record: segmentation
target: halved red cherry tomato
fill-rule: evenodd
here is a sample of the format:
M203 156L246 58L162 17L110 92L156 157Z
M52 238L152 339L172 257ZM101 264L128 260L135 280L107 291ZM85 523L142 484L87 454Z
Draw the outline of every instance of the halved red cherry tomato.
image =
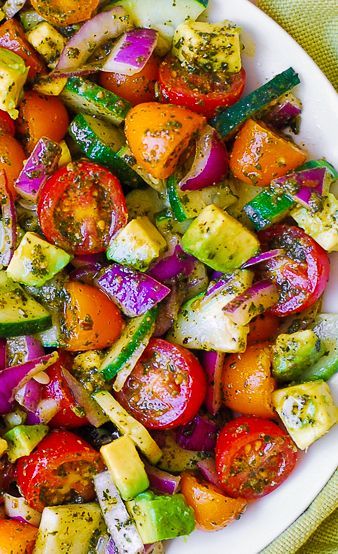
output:
M194 72L184 67L177 58L170 55L160 65L159 77L160 91L164 101L190 108L191 110L204 115L209 118L213 116L218 108L231 106L239 99L243 92L246 80L246 74L243 67L240 72L234 74L218 73L211 73L200 70Z
M6 134L14 136L15 132L15 126L13 121L7 112L0 110L0 134Z
M42 511L45 506L59 505L65 502L90 501L94 499L95 493L92 480L94 475L103 470L104 466L99 454L87 443L76 435L68 431L60 430L53 430L40 443L33 453L18 460L17 467L17 480L20 491L32 508Z
M43 398L50 398L58 401L61 410L55 415L49 423L49 426L53 427L57 427L61 426L65 427L74 428L88 424L87 418L81 415L81 408L77 404L71 390L70 389L62 374L62 365L59 360L55 364L46 370L46 372L51 380L43 389Z
M112 72L101 72L99 76L99 82L101 86L111 91L130 102L134 106L140 103L155 101L155 84L158 79L159 65L159 57L152 55L142 70L134 75L130 76Z
M85 160L81 160L62 167L51 177L47 181L39 192L38 205L38 216L43 233L49 241L74 254L86 254L102 252L107 248L111 236L127 223L128 218L125 198L118 179L109 171L100 165Z
M153 429L169 429L188 423L197 413L204 399L206 391L206 382L204 373L199 363L193 354L184 348L162 339L152 339L126 382L121 392L116 395L120 403L148 428Z
M274 226L259 233L259 237L263 250L278 248L283 248L286 253L261 264L263 276L272 280L280 286L280 301L270 310L273 315L283 317L302 311L311 306L317 301L324 291L329 278L330 268L329 257L323 248L299 227L280 224Z
M243 416L231 421L224 426L219 435L216 446L216 466L219 479L223 489L229 496L236 498L254 499L265 495L271 492L281 484L289 475L294 468L297 460L297 450L288 434L271 421L254 417L247 417Z

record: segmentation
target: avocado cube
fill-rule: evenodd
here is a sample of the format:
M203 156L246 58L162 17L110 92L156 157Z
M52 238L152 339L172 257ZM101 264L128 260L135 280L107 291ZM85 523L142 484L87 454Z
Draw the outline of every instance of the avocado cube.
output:
M272 350L273 354L272 363L274 377L282 381L289 381L297 379L305 369L315 363L323 354L325 349L321 341L312 330L304 330L289 334L283 334L279 335Z
M72 257L68 253L44 240L38 235L28 231L24 236L18 248L17 248L7 269L8 276L14 281L30 286L42 286L69 263Z
M158 258L167 248L167 244L165 240L156 228L151 222L148 217L138 217L132 220L120 231L112 238L107 251L107 258L127 266L132 267L140 271L146 271L154 260Z
M40 424L38 425L18 425L6 433L4 437L8 444L8 449L7 453L10 462L14 462L19 458L30 454L43 438L48 434L49 430L48 426Z
M260 245L258 240L254 234L247 229L239 222L231 216L216 206L212 204L203 209L196 219L192 223L183 236L182 241L182 245L184 250L215 270L220 271L225 273L238 268L248 259L258 252Z
M313 381L277 390L272 394L272 403L291 437L299 449L305 450L314 442L324 435L337 421L338 413L338 409L335 405L330 389L327 383L323 381Z
M149 486L149 481L143 463L140 458L133 441L126 435L108 444L101 447L100 452L110 473L112 480L118 489L123 500L131 500L140 493L146 490Z
M55 67L56 61L59 57L66 43L66 39L51 25L47 22L43 21L33 28L26 36L28 41L46 61L49 67Z
M189 66L199 67L208 71L226 71L230 73L238 73L241 69L241 53L240 30L237 26L229 22L215 24L204 22L188 20L178 26L174 35L173 44L173 54L183 63Z
M186 503L183 494L157 496L150 491L139 495L132 501L127 503L127 508L131 516L135 522L139 533L144 544L170 539L183 535L188 535L194 530L195 526L194 512Z
M22 91L28 75L29 69L25 64L21 57L11 51L0 47L0 108L9 114L15 120L18 116L18 111L16 107L22 96Z
M329 193L322 199L323 203L323 209L317 212L313 212L307 208L300 206L297 207L291 211L291 215L301 228L327 251L329 252L338 251L338 223L337 219L338 207L338 200L334 194Z

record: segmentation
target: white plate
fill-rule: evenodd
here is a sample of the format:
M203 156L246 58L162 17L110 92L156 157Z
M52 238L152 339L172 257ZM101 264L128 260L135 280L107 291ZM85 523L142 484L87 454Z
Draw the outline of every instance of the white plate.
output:
M256 88L278 73L292 66L299 73L301 80L297 93L303 101L304 109L302 119L301 132L297 140L299 144L304 144L310 156L316 158L325 157L338 167L338 144L336 138L338 123L338 105L337 96L332 86L311 59L291 37L271 19L247 0L210 0L209 20L214 22L229 18L243 28L243 40L248 52L243 56L245 68L248 74L248 91ZM224 530L212 533L196 531L188 538L177 539L168 545L167 550L168 554L204 554L209 551L215 554L225 553L232 554L257 554L290 525L309 505L326 483L337 467L338 461L338 426L312 446L299 462L297 468L286 482L274 492L252 505L240 519ZM335 253L329 289L325 296L324 311L338 312L338 254ZM338 378L334 378L330 384L338 398Z

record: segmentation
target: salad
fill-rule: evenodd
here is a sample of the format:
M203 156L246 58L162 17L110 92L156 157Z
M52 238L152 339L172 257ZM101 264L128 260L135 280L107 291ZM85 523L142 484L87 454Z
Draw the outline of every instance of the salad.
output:
M299 457L337 422L337 410L327 381L338 371L338 314L321 313L321 300L330 276L329 252L338 251L338 201L333 189L338 173L329 161L308 159L306 147L294 141L301 123L302 105L296 94L301 79L291 66L247 95L241 29L233 21L208 22L204 13L209 0L116 0L9 0L2 2L0 36L0 554L161 554L166 540L190 534L196 528L216 532L243 515L247 506L278 488L296 467Z

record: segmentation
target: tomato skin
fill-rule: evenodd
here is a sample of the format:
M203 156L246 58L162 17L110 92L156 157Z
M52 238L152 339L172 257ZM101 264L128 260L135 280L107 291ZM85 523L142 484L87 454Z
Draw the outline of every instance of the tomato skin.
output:
M50 378L50 382L44 388L43 398L50 398L58 401L61 410L55 415L49 423L49 427L59 427L76 428L88 424L88 421L86 417L79 417L75 411L77 405L72 393L62 374L62 365L58 359L58 362L46 370L46 372Z
M6 173L8 187L14 199L17 197L17 193L15 189L15 183L23 167L26 156L21 144L11 135L7 134L0 134L0 171L2 170Z
M250 331L247 337L247 344L250 345L255 343L273 339L277 333L280 324L280 320L275 316L268 312L264 312L266 313L261 314L251 321L250 326Z
M99 76L99 84L108 90L129 101L134 106L141 103L151 102L155 100L155 84L158 79L159 65L160 59L154 55L152 55L142 70L134 75L130 76L112 72L101 72Z
M261 264L263 276L272 280L281 287L281 296L279 302L270 310L273 315L283 317L300 312L310 307L320 298L326 287L330 273L330 261L326 251L299 227L282 224L277 224L259 233L258 235L263 251L272 248L284 248L285 254L277 257Z
M0 554L32 554L37 537L38 529L30 524L10 519L2 520L1 518L0 523Z
M306 159L306 153L293 143L285 139L267 127L265 124L250 119L246 121L237 134L235 139L230 157L230 168L234 176L245 183L261 186L268 186L273 179L286 175L290 171L296 168L304 163Z
M154 102L148 102L136 106L128 112L125 123L125 132L128 144L138 164L157 179L165 179L173 173L179 162L180 157L193 137L205 125L205 118L185 108L172 105L165 105Z
M159 79L160 91L163 101L186 107L209 118L214 116L218 108L225 108L230 106L236 102L241 96L244 90L246 79L246 74L243 67L240 72L230 76L220 75L217 82L212 74L204 72L201 70L195 73L183 67L177 58L170 55L160 64ZM224 84L227 79L231 81L225 89Z
M83 351L106 348L115 342L122 332L123 325L123 321L120 310L116 306L105 294L95 287L90 285L73 281L67 283L66 288L70 300L66 303L64 316L66 335L66 345L65 350L72 351Z
M15 126L13 121L7 112L0 110L0 134L7 134L13 136L15 135Z
M210 483L201 480L191 473L186 472L181 475L181 491L185 498L188 505L194 510L195 518L199 528L205 531L215 531L223 528L240 516L247 504L246 500L226 497L221 489Z
M95 493L91 478L97 473L103 470L104 466L99 454L91 446L78 436L68 431L62 430L52 430L39 444L32 454L18 459L17 466L17 481L19 489L30 506L38 511L42 511L46 505L57 505L72 498L75 493L87 501L93 500Z
M104 252L108 246L111 236L127 224L128 218L125 198L119 180L107 169L95 163L85 160L81 160L60 168L44 183L39 192L37 210L40 223L43 233L49 241L74 254L79 255Z
M186 349L162 339L151 339L146 349L127 380L123 388L116 396L119 402L149 429L168 429L177 427L191 421L198 411L205 397L206 391L206 379L202 368L193 354Z
M271 418L275 417L272 405L272 393L275 389L276 383L271 374L271 368L272 358L271 349L268 343L259 343L248 347L244 353L236 354L232 354L226 358L222 377L224 401L225 406L239 413L253 415L264 418Z
M277 488L289 475L295 467L298 455L297 450L288 434L271 421L254 417L242 416L227 423L220 432L216 446L216 467L221 486L227 495L236 498L254 499L264 496Z
M20 23L14 19L10 19L0 26L0 46L14 52L22 58L29 69L28 78L33 80L38 74L45 73L45 68L44 64L36 52L27 40L25 34L24 30Z
M66 135L69 123L69 118L67 110L61 100L57 97L42 95L33 90L25 91L24 97L19 106L19 117L17 123L17 130L28 153L31 153L39 139L45 136L56 142L60 142Z
M92 14L99 4L99 0L31 0L31 3L34 9L45 19L54 25L62 27L88 20L92 17Z

